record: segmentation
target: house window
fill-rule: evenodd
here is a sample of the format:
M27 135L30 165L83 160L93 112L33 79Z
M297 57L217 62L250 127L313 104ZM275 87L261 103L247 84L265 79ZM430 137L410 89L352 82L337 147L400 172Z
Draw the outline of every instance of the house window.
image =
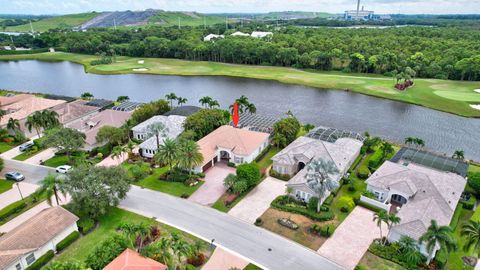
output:
M235 156L235 163L240 164L238 163L243 163L243 157L239 157Z
M19 263L15 266L16 270L21 270L22 268L20 263Z
M26 260L27 264L30 265L36 260L35 257L34 253L32 253L28 255L25 260Z

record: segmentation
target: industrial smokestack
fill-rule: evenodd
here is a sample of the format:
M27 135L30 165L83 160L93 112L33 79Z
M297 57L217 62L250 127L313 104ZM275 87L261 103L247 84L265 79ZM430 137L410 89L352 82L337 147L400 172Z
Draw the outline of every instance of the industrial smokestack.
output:
M359 17L360 2L362 0L358 0L357 3L357 7L356 11L357 11L356 15L356 19L360 18Z

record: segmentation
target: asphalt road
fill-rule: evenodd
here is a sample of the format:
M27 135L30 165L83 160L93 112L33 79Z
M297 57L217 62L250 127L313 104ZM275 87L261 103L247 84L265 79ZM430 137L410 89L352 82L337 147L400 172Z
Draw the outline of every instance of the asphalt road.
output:
M25 176L25 182L33 184L38 184L46 176L50 173L55 173L55 169L46 166L34 165L19 161L14 160L4 159L4 169L0 173L0 177L4 177L4 174L9 171L17 171L21 173Z
M300 245L268 231L245 222L211 208L202 206L188 201L158 192L133 186L127 197L119 206L149 217L154 217L160 221L195 235L209 242L214 239L214 243L253 262L264 269L274 269L330 270L343 269L342 267L312 251Z

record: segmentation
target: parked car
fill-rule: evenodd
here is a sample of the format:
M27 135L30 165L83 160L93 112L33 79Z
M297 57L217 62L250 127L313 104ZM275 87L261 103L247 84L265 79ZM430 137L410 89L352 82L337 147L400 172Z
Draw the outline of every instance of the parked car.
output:
M12 172L8 172L5 174L5 178L8 180L12 180L18 182L23 181L25 178L25 176L19 172L13 171Z
M34 143L31 141L25 143L21 145L20 144L19 150L23 152L29 149L34 146Z
M66 173L72 169L72 167L68 165L64 165L56 167L56 172L59 173L65 174Z

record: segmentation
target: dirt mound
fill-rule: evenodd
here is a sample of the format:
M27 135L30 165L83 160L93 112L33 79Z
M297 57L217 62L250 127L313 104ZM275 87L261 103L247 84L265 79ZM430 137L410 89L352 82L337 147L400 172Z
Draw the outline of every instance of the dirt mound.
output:
M148 9L144 11L132 11L128 10L126 11L106 12L102 13L94 18L86 22L81 25L81 29L84 29L98 27L113 27L114 25L119 26L128 26L143 25L147 23L150 17L154 16L161 12L161 10Z

